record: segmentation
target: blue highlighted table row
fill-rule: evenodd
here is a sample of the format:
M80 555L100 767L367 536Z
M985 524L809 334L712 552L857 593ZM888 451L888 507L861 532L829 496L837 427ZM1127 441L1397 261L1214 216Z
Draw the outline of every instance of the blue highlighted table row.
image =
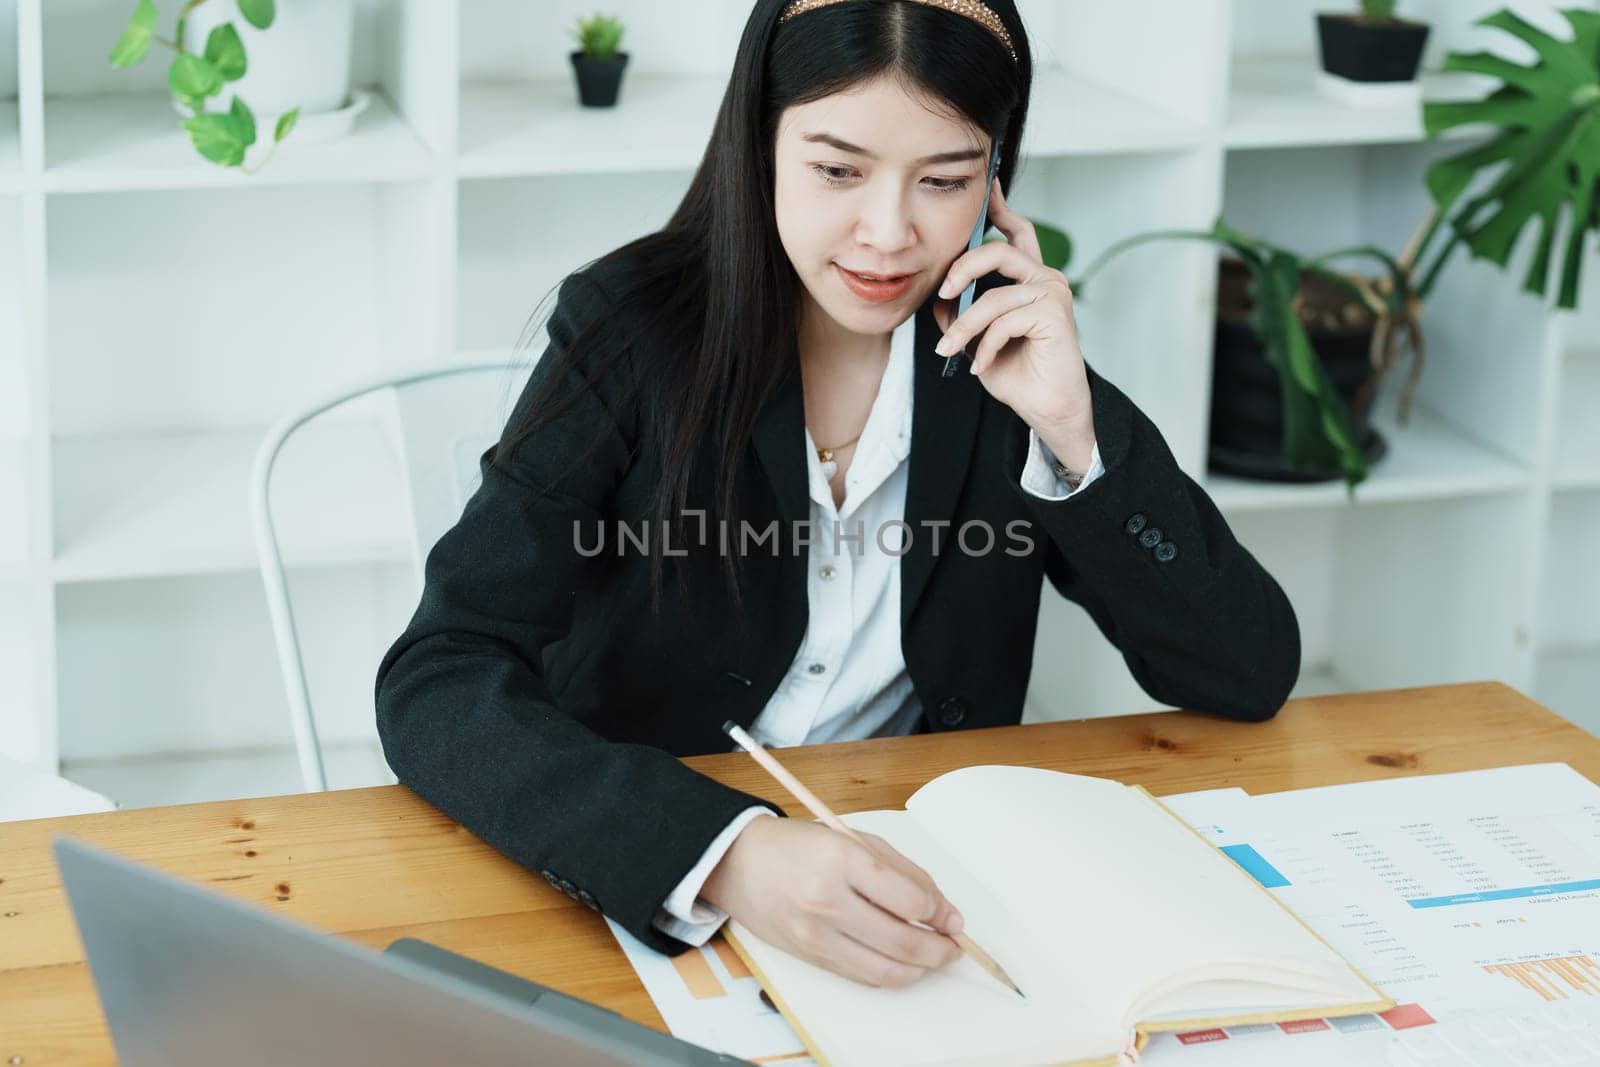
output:
M1569 882L1423 898L1410 899L1406 902L1414 909L1428 908L1543 896L1600 889L1600 878Z

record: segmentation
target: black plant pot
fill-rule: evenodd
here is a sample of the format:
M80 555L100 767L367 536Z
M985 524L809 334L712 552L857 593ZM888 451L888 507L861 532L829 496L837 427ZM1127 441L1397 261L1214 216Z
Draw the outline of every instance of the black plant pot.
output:
M1278 372L1268 363L1259 340L1244 315L1219 309L1215 337L1208 466L1212 471L1256 480L1305 483L1343 479L1342 469L1311 470L1293 465L1285 454L1282 390ZM1350 407L1359 389L1371 374L1370 347L1373 331L1369 325L1337 328L1307 327L1308 338L1342 399ZM1358 442L1369 466L1387 452L1386 441L1365 422L1364 414L1353 413ZM1221 261L1222 287L1244 285L1244 267L1235 261Z
M590 58L580 51L569 54L576 74L581 105L585 107L613 107L617 100L623 73L629 58L628 53L619 52L612 58L601 60Z
M1415 79L1429 30L1428 24L1397 19L1382 23L1368 23L1353 14L1317 14L1317 20L1322 68L1329 73L1354 81L1368 83L1407 82Z

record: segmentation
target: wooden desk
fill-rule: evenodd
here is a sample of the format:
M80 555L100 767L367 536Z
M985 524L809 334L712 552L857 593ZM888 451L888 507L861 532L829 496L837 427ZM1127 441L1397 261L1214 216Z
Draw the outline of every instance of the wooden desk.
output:
M597 1003L664 1030L663 1023L601 919L493 851L404 788L399 786L139 810L0 825L0 1066L113 1063L109 1039L49 848L53 835L67 833L379 949L400 936L419 937ZM1255 793L1417 774L1560 760L1600 782L1600 741L1506 686L1487 683L1294 700L1269 724L1239 724L1184 712L909 737L789 750L783 759L823 798L840 812L898 806L922 783L941 772L976 763L1029 764L1143 784L1157 794L1236 785ZM690 765L733 786L783 802L790 801L746 755L732 754L693 758Z

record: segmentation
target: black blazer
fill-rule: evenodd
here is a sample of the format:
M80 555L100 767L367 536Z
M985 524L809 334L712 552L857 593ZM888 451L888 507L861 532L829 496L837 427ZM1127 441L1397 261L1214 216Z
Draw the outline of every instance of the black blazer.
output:
M809 516L801 382L796 369L763 411L739 479L744 519L758 532L780 519L779 536L743 557L746 616L737 618L722 586L714 526L703 549L683 545L692 580L681 595L670 580L659 618L649 612L648 557L612 537L619 517L639 531L661 467L640 445L649 368L672 356L695 331L667 326L645 335L568 412L514 449L509 470L484 462L482 486L428 556L421 605L378 669L376 718L387 758L399 780L497 849L666 953L686 947L651 926L660 904L736 812L763 801L688 770L677 756L730 751L724 720L751 725L791 665L807 626L806 554L790 533ZM902 650L927 731L959 730L1018 723L1031 668L1043 579L1087 611L1153 700L1243 720L1266 720L1282 705L1299 673L1300 645L1296 616L1278 584L1238 542L1206 493L1178 467L1157 428L1120 390L1090 369L1094 422L1105 473L1067 501L1043 502L1020 489L1028 427L966 371L941 380L931 300L916 312L913 425L905 513L912 541L902 560ZM612 314L604 277L594 268L566 279L548 326L551 348L569 346L579 325ZM964 553L951 538L973 519L988 522L999 540L987 554L975 529ZM575 522L587 550L606 524L606 553L588 559L574 547ZM1005 533L1016 519L1029 523L1031 552ZM547 349L515 413L556 360ZM944 521L936 555L930 524ZM991 273L980 288L1009 282Z

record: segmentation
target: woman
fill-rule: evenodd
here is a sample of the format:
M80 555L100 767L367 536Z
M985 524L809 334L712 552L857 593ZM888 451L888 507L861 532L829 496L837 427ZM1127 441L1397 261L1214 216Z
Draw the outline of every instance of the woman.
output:
M380 666L377 716L388 760L402 781L501 851L666 953L703 942L729 914L788 951L861 982L899 986L951 961L962 918L923 871L893 852L887 862L814 822L773 818L773 806L686 769L675 757L730 749L720 724L732 718L775 746L1008 724L1021 718L1043 578L1089 613L1152 699L1251 721L1273 716L1298 676L1296 617L1278 585L1237 542L1207 495L1179 469L1153 423L1082 360L1065 278L1043 265L1032 227L1005 202L1027 113L1032 58L1011 0L756 0L702 164L668 226L567 277L549 322L549 343L462 517L430 553L420 609ZM988 217L1007 239L967 252L996 138L1003 146ZM943 378L944 354L966 346L971 368ZM980 295L959 320L953 298L974 278Z

